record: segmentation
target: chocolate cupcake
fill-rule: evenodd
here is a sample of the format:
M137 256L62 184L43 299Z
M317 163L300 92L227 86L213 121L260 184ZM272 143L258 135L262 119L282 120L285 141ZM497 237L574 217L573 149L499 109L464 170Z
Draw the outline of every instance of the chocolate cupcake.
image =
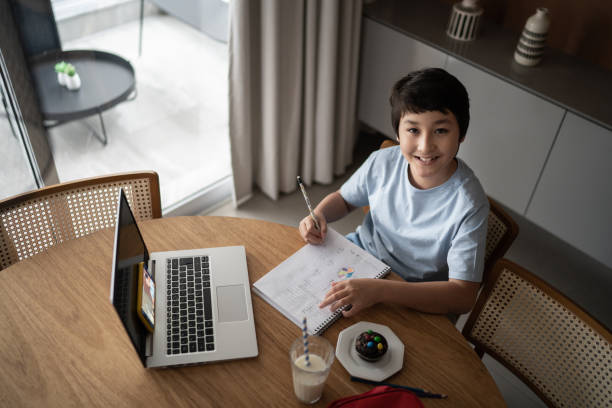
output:
M367 330L359 335L356 339L355 343L355 347L358 355L363 359L370 362L378 361L388 350L388 346L387 341L384 336L371 330Z

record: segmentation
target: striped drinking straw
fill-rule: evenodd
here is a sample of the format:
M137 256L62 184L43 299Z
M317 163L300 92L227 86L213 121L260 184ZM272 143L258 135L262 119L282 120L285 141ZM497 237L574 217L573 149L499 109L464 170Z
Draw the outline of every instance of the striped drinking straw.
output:
M305 316L304 315L303 321L303 325L302 330L303 334L304 350L306 365L308 368L311 364L309 358L308 340L307 325L307 320Z

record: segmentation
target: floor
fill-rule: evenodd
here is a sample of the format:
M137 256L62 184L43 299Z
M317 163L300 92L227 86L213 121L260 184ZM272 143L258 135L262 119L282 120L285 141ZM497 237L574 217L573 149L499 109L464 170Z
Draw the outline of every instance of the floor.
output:
M138 95L133 101L124 102L103 113L109 143L105 146L94 136L93 129L100 133L100 123L97 116L54 127L50 131L50 142L60 180L64 181L97 175L119 172L152 169L159 173L163 209L231 174L228 128L228 58L227 45L211 39L202 33L170 16L157 14L145 17L142 56L138 57L138 20L133 21L64 43L63 49L98 49L121 55L132 63L135 69Z
M0 109L0 159L2 162L2 177L0 177L0 200L4 199L17 194L37 188L34 178L30 169L26 155L21 143L13 131L3 106Z
M505 256L533 271L572 298L608 327L612 327L611 304L609 297L609 289L612 285L612 271L534 225L517 214L511 214L519 224L520 230L519 235ZM252 198L237 209L230 202L205 214L209 215L227 216L262 219L296 227L307 212L303 198L298 191L291 194L284 195L277 201L272 201L259 191ZM531 390L500 364L486 355L483 362L492 375L509 407L542 407L546 406ZM362 134L355 158L355 163L346 174L328 186L314 185L307 189L314 206L328 193L337 190L369 153L379 145L379 141L365 142ZM343 234L353 231L362 221L363 215L359 209L345 218L329 225ZM458 330L462 328L468 316L464 314L457 323ZM585 283L580 282L584 276L589 276ZM580 271L580 278L576 275L576 271Z

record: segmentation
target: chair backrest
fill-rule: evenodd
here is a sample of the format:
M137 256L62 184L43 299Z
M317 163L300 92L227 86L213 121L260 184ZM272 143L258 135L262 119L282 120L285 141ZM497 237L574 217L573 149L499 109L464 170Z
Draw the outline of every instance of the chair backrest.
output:
M484 351L503 364L533 390L544 402L553 407L581 407L612 406L612 335L609 331L570 300L525 269L503 258L496 263L463 330L463 335L476 346L476 351L482 357Z
M61 43L52 6L50 0L10 0L14 18L19 31L24 53L28 59L47 52L61 51Z
M104 228L115 226L119 187L123 188L131 208L137 220L161 218L161 206L158 175L154 172L139 172L137 173L126 173L80 180L50 186L13 197L0 202L0 270L62 242L84 236Z
M518 234L518 225L497 202L488 197L490 208L487 231L485 257L485 264L483 274L483 283L487 275L497 260L502 258ZM386 139L381 144L380 149L395 146L399 144L396 140ZM370 207L364 207L364 213L368 211Z
M485 256L485 262L483 274L483 283L485 282L489 273L497 261L503 257L518 234L519 229L517 224L500 205L494 200L488 196L490 207L488 219L486 243Z

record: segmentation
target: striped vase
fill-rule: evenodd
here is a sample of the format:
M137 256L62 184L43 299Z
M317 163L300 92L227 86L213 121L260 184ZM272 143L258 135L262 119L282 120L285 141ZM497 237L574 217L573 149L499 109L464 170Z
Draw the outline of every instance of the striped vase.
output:
M532 66L536 65L541 61L545 46L547 33L550 25L550 21L547 8L538 8L535 14L528 18L518 43L514 54L514 58L517 63L527 66Z
M483 13L483 9L477 5L477 0L462 0L462 2L454 4L446 33L450 37L457 40L466 41L470 41L475 39L477 32L480 18Z

